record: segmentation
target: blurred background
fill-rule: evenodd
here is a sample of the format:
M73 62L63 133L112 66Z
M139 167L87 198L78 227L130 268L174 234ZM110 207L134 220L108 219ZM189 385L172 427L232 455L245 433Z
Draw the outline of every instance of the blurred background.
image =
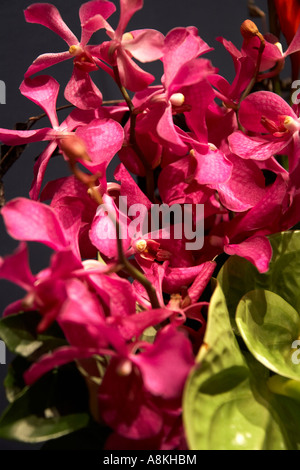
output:
M13 128L16 122L26 122L29 117L41 114L40 108L20 94L19 88L26 70L38 55L48 52L61 52L66 50L66 43L57 35L41 25L25 23L23 12L33 1L9 0L0 0L0 79L6 84L6 104L0 104L0 128ZM165 34L175 27L197 26L200 36L215 50L206 56L226 79L232 81L234 74L233 65L230 56L221 45L216 41L216 37L221 36L231 41L240 49L242 42L240 31L240 24L249 17L247 5L247 0L173 0L144 0L144 8L135 14L127 29L154 28ZM36 143L30 145L3 178L6 201L18 196L27 197L33 175L33 161L45 147L45 143ZM63 0L55 0L50 2L58 8L63 18L72 31L80 38L80 27L78 11L82 2L78 0L67 1ZM62 85L57 106L67 104L62 93L71 75L72 69L72 60L57 65L42 72L53 76ZM103 94L104 100L121 98L120 93L109 77L100 71L92 73L92 78ZM50 250L33 242L30 246L30 259L33 273L36 273L48 265ZM0 313L11 302L23 297L24 293L15 286L5 281L0 281ZM46 181L68 175L69 170L62 158L58 156L51 160L46 173ZM15 249L18 243L7 235L0 219L0 256L7 255ZM0 364L0 414L7 405L3 383L11 357L7 350L7 365ZM38 445L26 445L22 443L0 440L0 450L21 449L39 449ZM146 69L155 75L159 84L162 73L161 63L147 65ZM94 35L92 43L96 44L108 38L103 31ZM267 0L257 0L255 4L267 13ZM118 24L118 9L109 20L113 28ZM46 117L38 122L34 128L47 127L48 123ZM66 116L68 111L59 112L60 123ZM113 167L109 167L108 181L112 178ZM262 20L256 19L257 25L262 28ZM113 0L117 7L120 1Z

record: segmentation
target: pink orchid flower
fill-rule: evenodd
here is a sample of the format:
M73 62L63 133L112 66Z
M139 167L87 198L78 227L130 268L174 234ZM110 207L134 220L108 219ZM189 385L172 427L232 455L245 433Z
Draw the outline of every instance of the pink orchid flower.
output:
M0 260L0 277L14 282L27 291L27 295L24 300L15 303L7 309L6 314L15 313L25 308L29 309L36 308L43 316L40 325L41 330L46 329L56 318L64 301L68 297L67 283L73 282L72 279L78 276L87 277L87 270L82 262L78 247L78 234L81 226L75 218L66 231L62 225L54 209L42 203L22 198L17 198L7 203L1 211L7 231L12 238L22 241L33 241L45 244L56 251L51 259L50 267L42 271L36 276L32 275L29 266L26 245L22 242L15 254ZM94 272L104 272L110 268L95 261Z
M38 198L47 165L51 157L57 146L61 146L62 140L67 137L74 136L73 130L76 129L76 134L84 144L85 150L88 154L86 159L82 158L81 163L89 170L93 173L104 172L109 162L121 147L123 142L123 130L120 124L113 120L109 119L100 119L93 113L75 110L59 126L56 110L56 101L59 90L59 85L56 80L49 76L38 76L32 79L26 78L20 86L21 93L28 98L40 106L46 113L53 127L35 130L21 131L14 130L0 129L0 140L4 143L10 145L20 145L32 142L45 141L51 141L42 153L35 164L34 169L34 179L31 187L30 194L31 198L36 199Z
M111 354L112 358L101 384L99 392L99 415L107 424L119 434L133 439L143 439L157 435L161 430L163 422L162 415L162 410L166 411L175 408L180 415L180 402L185 381L194 363L194 359L190 342L183 333L178 331L171 325L165 327L158 333L154 344L142 342L131 342L127 345L118 333L116 329L104 327L99 324L100 331L92 326L99 322L97 316L89 315L91 320L89 328L85 334L97 337L88 341L89 347L69 346L63 347L41 357L25 374L25 380L27 384L31 384L48 371L56 367L76 359L86 358L101 354ZM72 301L67 306L66 314L70 313L73 319L75 314L81 324L86 305ZM66 319L61 321L64 329L69 324L70 328L76 327L76 321L69 323ZM79 336L75 334L74 337L77 344L81 341ZM125 409L123 402L125 394L128 398ZM136 354L137 347L141 353Z
M101 67L110 72L93 54L94 46L87 45L93 33L101 27L97 21L98 15L106 19L117 9L113 3L105 0L95 0L83 4L80 8L79 13L82 31L80 42L64 22L59 12L55 6L47 3L39 3L29 6L25 11L25 17L27 22L40 24L48 28L56 33L67 43L69 47L68 51L59 53L48 53L40 55L29 68L25 74L25 78L43 70L48 67L69 59L73 59L74 67L71 78L65 90L65 98L77 107L83 109L98 108L102 103L102 94L90 78L89 73Z
M239 116L240 123L244 127L246 131L251 132L251 136L241 131L238 131L229 136L229 144L232 152L245 159L252 159L260 161L268 159L277 154L283 153L288 145L294 141L297 142L299 138L300 122L298 117L292 108L279 96L274 93L265 91L260 91L251 94L243 100L240 107ZM296 163L295 161L290 161L290 169L292 169Z
M132 57L143 63L154 61L162 57L163 53L164 35L158 31L150 29L143 29L124 33L132 15L143 7L143 0L120 0L120 17L118 25L115 31L106 21L103 17L102 24L111 40L103 43L98 50L98 57L107 64L112 67L117 66L118 72L121 85L132 91L138 91L144 89L156 78L151 74L141 69L132 59Z
M187 151L187 145L183 142L173 121L173 114L184 113L187 123L192 130L197 133L199 138L206 135L205 112L209 103L213 101L215 95L211 87L206 80L207 76L216 71L208 60L196 58L212 49L198 36L197 28L190 27L186 28L176 28L169 32L165 39L163 60L164 68L164 74L162 78L163 86L156 86L136 94L133 100L133 104L140 112L137 119L136 134L145 134L150 132L154 141L168 148L178 155L184 155Z

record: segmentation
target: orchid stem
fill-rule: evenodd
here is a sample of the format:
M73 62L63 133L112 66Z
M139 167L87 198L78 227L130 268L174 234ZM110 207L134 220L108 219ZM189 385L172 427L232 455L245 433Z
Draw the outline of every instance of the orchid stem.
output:
M261 33L258 32L256 35L260 40L260 48L259 46L257 61L255 69L254 74L251 81L246 89L242 95L239 105L240 107L241 102L246 98L251 91L257 81L258 76L261 63L262 55L265 48L265 40Z
M110 219L114 225L116 230L117 238L118 261L120 269L124 268L131 277L139 282L146 290L149 297L150 302L153 309L160 308L160 305L157 297L155 288L151 282L145 277L143 273L133 266L127 258L125 254L123 249L122 240L120 237L120 226L119 222L115 216L106 207L106 210ZM90 185L86 183L89 188L89 193L92 198L100 205L104 204L103 203L102 197L97 188Z

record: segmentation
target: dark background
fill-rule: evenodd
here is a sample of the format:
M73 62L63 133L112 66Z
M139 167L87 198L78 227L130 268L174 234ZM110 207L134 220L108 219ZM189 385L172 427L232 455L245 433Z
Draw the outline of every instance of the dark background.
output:
M19 87L23 79L23 75L34 59L39 55L46 52L58 52L67 50L67 45L59 36L41 25L25 23L23 11L33 1L1 0L0 5L0 79L6 83L6 104L0 104L0 127L12 129L16 122L25 122L29 117L41 114L40 108L20 94ZM214 38L221 36L232 41L238 48L243 42L239 30L241 23L248 17L247 0L145 0L143 9L134 16L127 29L151 28L160 30L164 34L178 26L196 26L202 39L216 49L205 56L212 61L214 66L219 68L219 72L229 80L233 79L233 68L230 56ZM18 196L28 197L28 192L31 184L34 159L46 145L37 143L29 146L4 178L6 201ZM78 0L55 0L51 2L59 9L63 18L75 35L80 38L80 28L78 10L82 2ZM72 61L67 61L40 72L54 76L61 86L61 91L58 101L58 106L66 104L62 93L72 71ZM37 244L30 244L30 257L32 269L34 273L46 267L49 259L49 250ZM0 314L9 303L22 297L24 293L14 285L4 281L0 281ZM120 98L117 88L111 83L111 78L101 73L95 73L91 76L102 92L104 99ZM46 176L47 181L69 174L62 158L58 156L49 165ZM18 243L6 234L1 218L0 223L0 257L11 253ZM3 382L8 367L0 364L0 414L7 405L4 391ZM36 449L40 446L31 446L16 442L0 440L0 450L19 449ZM163 69L158 65L146 67L155 74L159 81ZM256 4L267 13L267 0L257 0ZM94 44L108 37L102 32L96 34ZM118 20L118 12L108 20L114 28ZM47 118L37 123L36 128L48 126ZM60 122L67 114L62 111L59 115ZM12 357L7 353L7 363ZM261 21L257 19L257 24L261 28ZM118 6L119 0L113 2Z

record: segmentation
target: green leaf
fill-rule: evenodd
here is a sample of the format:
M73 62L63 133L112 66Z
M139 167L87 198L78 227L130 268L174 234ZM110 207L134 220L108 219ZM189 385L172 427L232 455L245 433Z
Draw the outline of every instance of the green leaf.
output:
M289 449L296 450L300 450L300 405L299 401L293 399L289 397L278 395L273 394L273 395L270 401L270 404L277 414L279 418L282 428L286 434L289 441Z
M271 291L279 295L298 311L300 311L300 231L289 231L276 234L269 237L273 250L273 254L268 272L262 274L258 272L254 265L248 261L237 256L231 256L226 262L220 271L217 279L221 286L224 293L231 320L232 325L236 334L238 331L235 322L235 314L237 306L240 300L246 293L256 289L263 289Z
M300 403L300 381L298 380L288 379L284 377L278 375L274 375L270 377L267 383L270 390L274 393L289 397L299 401Z
M88 408L88 393L83 379L74 365L68 365L45 375L45 376L30 387L25 387L8 407L0 418L0 438L7 439L16 440L29 443L37 443L60 437L87 426L90 419Z
M257 360L259 361L272 371L289 378L300 380L300 372L299 365L294 363L292 360L293 351L292 346L293 342L298 338L300 331L300 318L296 310L278 295L272 292L264 290L255 290L245 295L240 302L237 309L236 318L236 322L240 332L248 348Z
M227 349L231 351L231 360L228 356L227 360L230 360L230 365L228 362L227 366L232 365L244 365L244 360L232 329L224 295L220 286L217 286L211 299L208 314L208 320L203 345L200 349L197 359L198 362L202 361L205 356L211 349L222 358L223 350Z
M44 334L37 334L37 327L41 317L39 313L32 311L29 312L24 312L8 316L4 318L0 319L0 338L2 338L8 348L14 353L33 360L37 360L41 355L50 351L56 348L67 344L60 329L57 324L53 324Z
M190 450L228 450L283 449L287 447L279 425L269 408L267 401L262 400L258 392L254 393L251 379L252 375L245 359L240 350L232 330L224 296L219 285L213 294L209 309L207 330L204 340L206 345L201 348L198 358L199 362L190 375L185 387L183 405L183 415L185 431Z
M20 394L25 387L25 383L23 377L24 372L30 367L31 363L27 360L20 356L16 356L13 360L8 367L8 371L6 377L4 381L5 391L8 402L13 402Z

